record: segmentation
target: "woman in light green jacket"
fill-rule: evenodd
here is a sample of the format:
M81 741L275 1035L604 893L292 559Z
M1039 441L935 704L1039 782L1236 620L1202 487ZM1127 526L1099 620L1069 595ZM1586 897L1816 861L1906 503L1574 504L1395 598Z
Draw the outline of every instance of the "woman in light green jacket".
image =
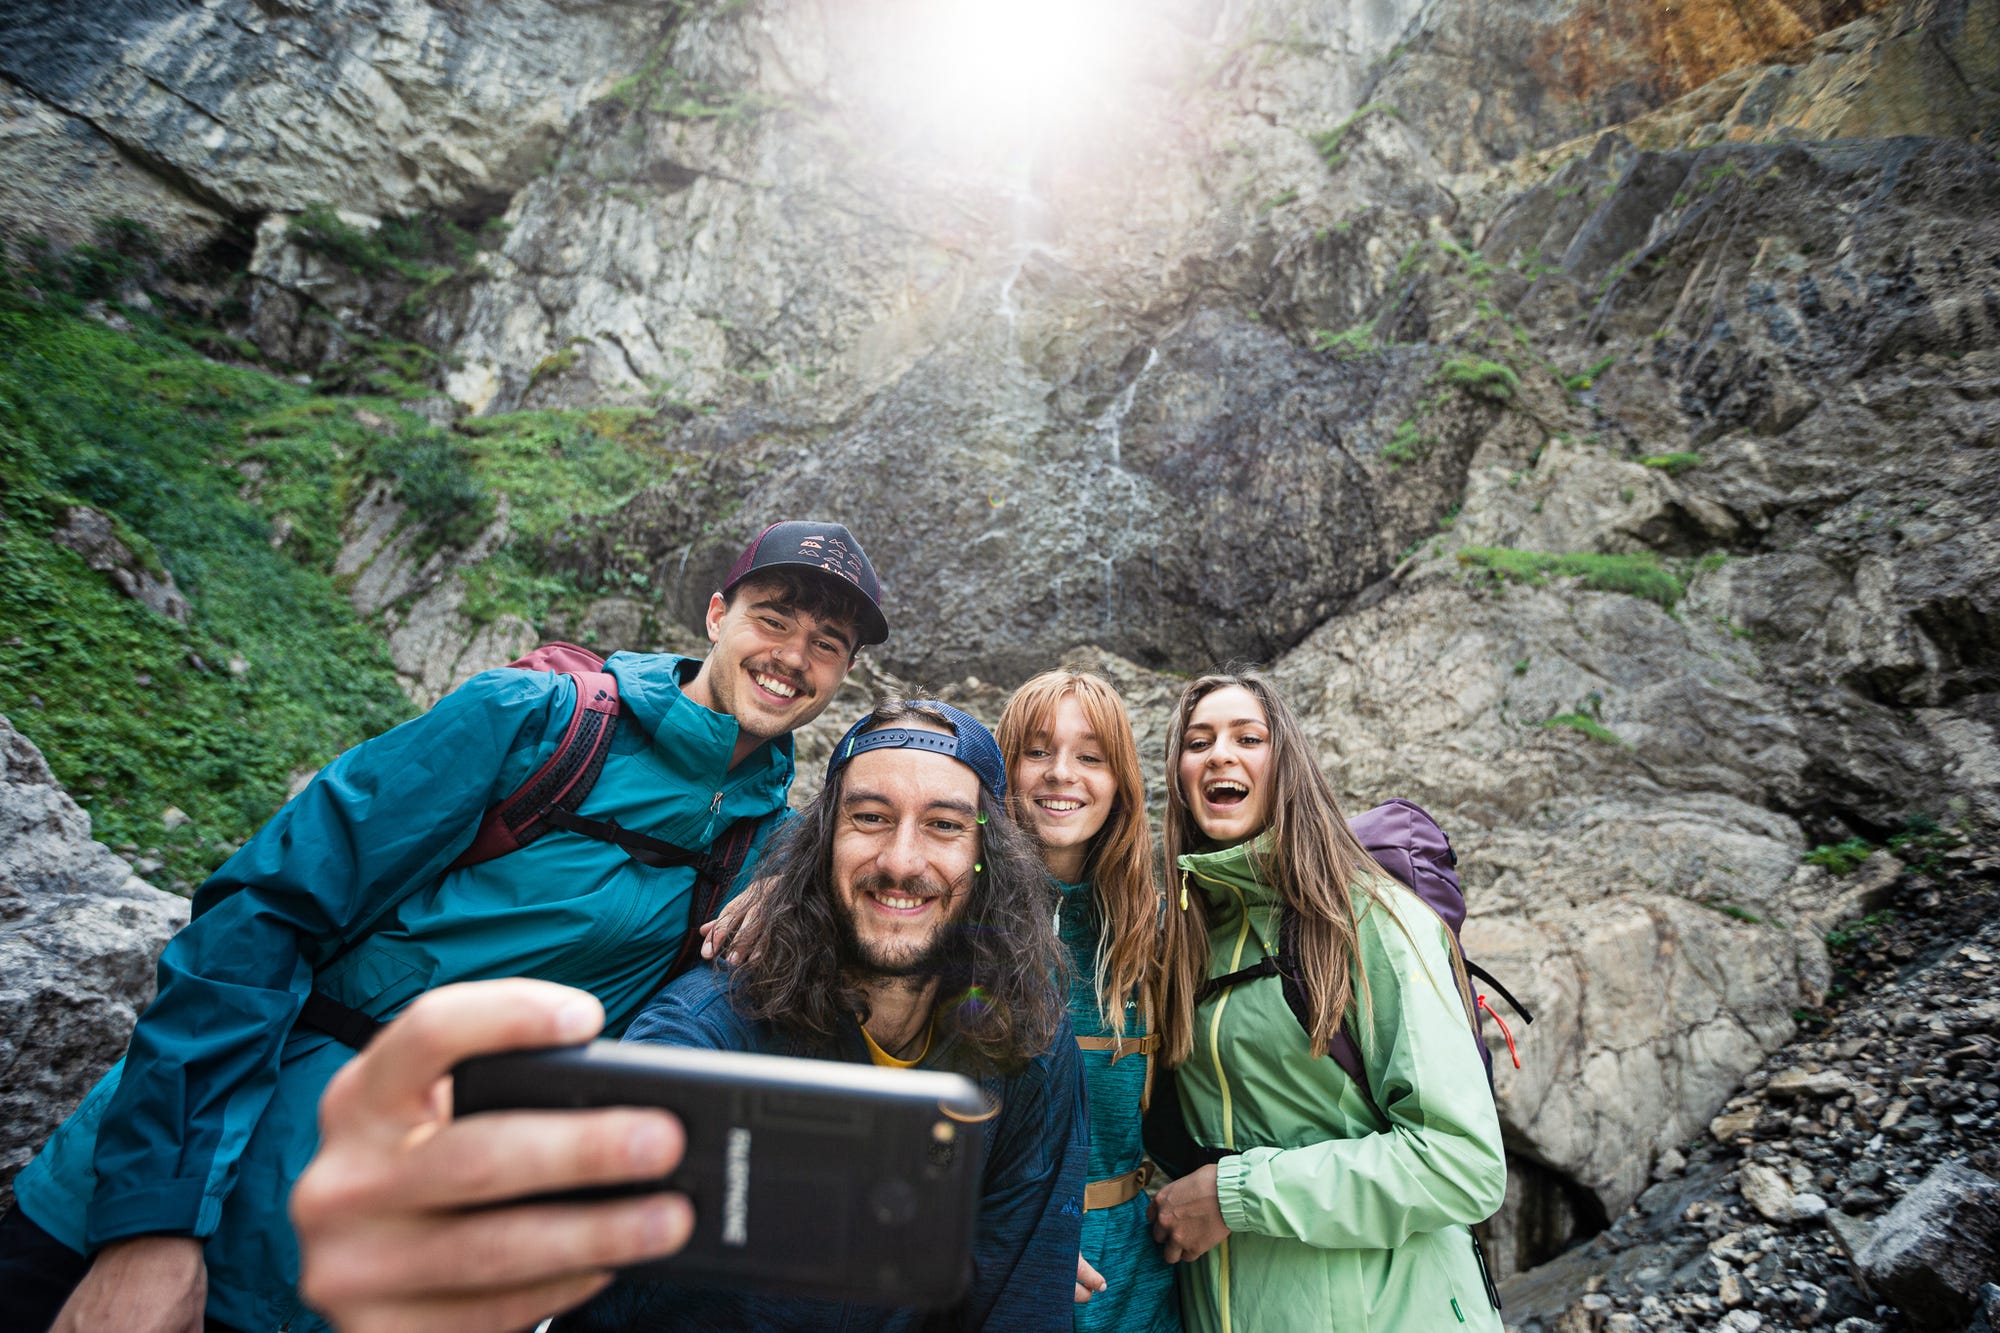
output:
M1153 1205L1155 1234L1181 1269L1183 1320L1195 1333L1307 1329L1359 1333L1499 1332L1501 1325L1468 1227L1497 1211L1505 1191L1505 1166L1498 1121L1472 1025L1462 963L1442 922L1410 892L1385 875L1352 834L1293 714L1258 673L1197 679L1184 690L1169 735L1169 796L1164 835L1170 875L1167 919L1169 964L1160 1030L1193 1138L1225 1155L1162 1188ZM1202 983L1279 953L1280 904L1289 904L1298 922L1297 955L1312 1031L1291 1011L1276 975L1242 982L1198 1001ZM1326 1056L1327 1041L1345 1025L1359 1050L1374 1100Z

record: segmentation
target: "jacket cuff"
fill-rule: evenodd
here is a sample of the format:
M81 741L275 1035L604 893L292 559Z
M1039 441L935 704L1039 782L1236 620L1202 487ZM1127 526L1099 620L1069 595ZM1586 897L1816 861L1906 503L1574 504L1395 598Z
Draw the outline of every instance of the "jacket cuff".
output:
M1248 1204L1246 1193L1252 1165L1244 1155L1223 1157L1217 1165L1217 1195L1222 1217L1231 1232L1252 1232L1256 1230L1247 1212Z
M90 1206L86 1220L86 1247L92 1253L111 1242L146 1235L184 1235L206 1240L219 1226L220 1202L206 1198L202 1179L182 1179L162 1182L109 1196L100 1192Z

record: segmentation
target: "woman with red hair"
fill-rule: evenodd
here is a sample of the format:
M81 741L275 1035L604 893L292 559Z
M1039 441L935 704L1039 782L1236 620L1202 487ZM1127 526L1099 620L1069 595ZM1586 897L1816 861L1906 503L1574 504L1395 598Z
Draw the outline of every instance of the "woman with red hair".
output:
M1073 959L1069 1007L1085 1070L1090 1118L1089 1175L1075 1295L1075 1329L1179 1330L1174 1275L1148 1231L1140 1113L1150 1094L1159 1037L1152 1031L1159 984L1159 902L1140 762L1126 706L1108 682L1091 672L1065 668L1042 673L1022 685L1006 704L995 732L1008 768L1009 799L1018 823L1038 838L1044 861L1060 892L1057 928Z

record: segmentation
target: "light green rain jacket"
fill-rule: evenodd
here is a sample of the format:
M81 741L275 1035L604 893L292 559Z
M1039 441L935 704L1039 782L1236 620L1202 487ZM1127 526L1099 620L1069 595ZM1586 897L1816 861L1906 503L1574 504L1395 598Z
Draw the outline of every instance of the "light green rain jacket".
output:
M1283 1330L1334 1330L1338 1333L1499 1333L1502 1323L1487 1294L1468 1226L1495 1213L1504 1198L1506 1172L1498 1116L1450 966L1449 939L1442 922L1409 891L1385 878L1379 888L1390 911L1357 894L1359 955L1369 991L1347 1020L1387 1125L1332 1058L1315 1058L1275 976L1230 987L1196 1009L1193 1051L1176 1075L1189 1128L1204 1145L1241 1150L1218 1165L1218 1201L1232 1235L1196 1262L1180 1266L1183 1321L1194 1333L1272 1333ZM1278 947L1278 894L1252 874L1248 845L1179 857L1182 883L1209 905L1211 977L1249 966Z

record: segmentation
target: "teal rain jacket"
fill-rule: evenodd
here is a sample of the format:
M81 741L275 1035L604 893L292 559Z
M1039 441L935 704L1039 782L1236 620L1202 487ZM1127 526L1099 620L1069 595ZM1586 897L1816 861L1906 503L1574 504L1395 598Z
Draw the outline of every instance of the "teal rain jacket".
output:
M1384 877L1378 902L1357 894L1359 963L1368 990L1347 1019L1386 1124L1331 1057L1315 1058L1275 976L1228 988L1196 1008L1193 1049L1176 1076L1189 1129L1205 1145L1234 1151L1217 1168L1219 1208L1232 1235L1182 1271L1183 1316L1190 1333L1256 1333L1335 1329L1357 1333L1499 1333L1502 1324L1487 1295L1468 1227L1498 1211L1507 1176L1497 1112L1451 968L1448 935L1441 921L1409 891ZM1210 974L1224 976L1277 949L1279 895L1253 872L1246 845L1178 858L1182 883L1204 896L1209 912Z
M297 1245L285 1212L290 1187L317 1147L317 1102L327 1080L353 1053L326 1035L293 1024L311 988L382 1019L425 990L451 982L520 975L567 983L598 995L615 1036L659 986L686 930L693 868L646 868L610 844L556 831L503 858L447 873L490 806L511 792L551 755L576 705L574 680L558 674L499 669L479 675L424 714L336 758L199 890L191 923L168 945L159 965L159 994L139 1023L126 1059L102 1080L14 1184L24 1214L80 1252L144 1233L204 1237L211 1316L247 1331L325 1327L297 1302ZM618 678L624 714L600 776L579 812L699 850L739 819L782 812L794 766L788 737L764 746L730 770L738 724L685 698L680 687L700 666L694 659L617 653L606 666ZM753 857L777 821L766 817Z
M1074 1328L1080 1333L1117 1329L1129 1333L1177 1333L1181 1327L1172 1271L1150 1232L1147 1195L1142 1192L1124 1203L1083 1213L1080 1251L1106 1281L1106 1288L1074 1309ZM1142 1164L1141 1103L1152 1055L1086 1049L1080 1053L1086 1082L1089 1119L1087 1180L1106 1180L1134 1170ZM1073 962L1067 1012L1077 1037L1143 1038L1148 1030L1136 1003L1128 1000L1120 1034L1105 1025L1094 986L1101 917L1090 884L1063 884L1060 888L1059 932Z

